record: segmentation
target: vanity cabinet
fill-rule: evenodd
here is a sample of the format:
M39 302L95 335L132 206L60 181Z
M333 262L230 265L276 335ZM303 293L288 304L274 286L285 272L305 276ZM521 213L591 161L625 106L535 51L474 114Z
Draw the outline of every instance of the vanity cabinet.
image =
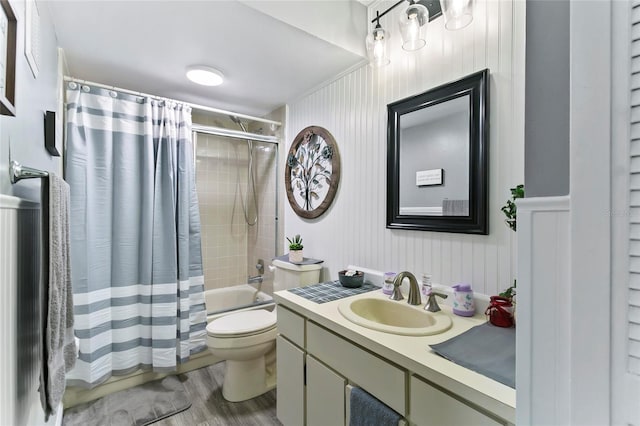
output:
M434 384L397 364L378 355L311 320L280 305L278 310L277 365L277 418L286 426L343 426L349 423L349 390L352 385L360 387L404 417L399 424L451 426L466 425L509 425L507 421L459 397L453 393Z

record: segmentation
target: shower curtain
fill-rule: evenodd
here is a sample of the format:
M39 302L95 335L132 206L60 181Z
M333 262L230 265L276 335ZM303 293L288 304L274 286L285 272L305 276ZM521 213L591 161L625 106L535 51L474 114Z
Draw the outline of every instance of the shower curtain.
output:
M66 178L71 188L70 224L72 281L74 293L75 331L80 350L76 366L67 376L69 384L92 387L115 375L127 374L140 368L161 371L174 371L177 363L186 361L190 355L206 349L206 318L200 238L200 222L195 180L190 108L178 103L135 96L94 87L68 83L66 129L67 133Z

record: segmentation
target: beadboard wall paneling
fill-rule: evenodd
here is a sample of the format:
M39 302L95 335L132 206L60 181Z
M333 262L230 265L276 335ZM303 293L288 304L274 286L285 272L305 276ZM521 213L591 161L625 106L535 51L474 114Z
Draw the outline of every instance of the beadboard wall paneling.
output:
M338 270L350 264L386 271L408 270L416 273L431 272L435 283L450 285L462 281L471 283L478 293L493 294L509 286L516 275L515 234L506 227L500 208L509 197L509 188L523 181L524 149L524 82L522 78L524 61L524 2L505 0L478 0L473 23L465 29L455 32L447 31L441 18L429 23L427 46L416 52L406 52L401 49L397 23L399 8L382 19L380 24L391 33L390 66L375 70L366 65L289 104L288 108L286 153L295 135L306 126L315 125L327 128L336 139L342 160L341 182L334 204L324 215L314 221L298 218L285 200L285 235L302 234L306 255L326 260L323 279L336 279ZM438 85L453 81L484 68L490 69L490 235L483 236L386 229L386 104L419 93ZM372 4L370 16L392 4L386 1Z
M42 285L40 281L40 212L38 204L24 202L14 197L0 195L0 286L0 318L3 354L0 365L0 425L11 425L45 424L44 413L42 409L38 390L41 366L43 331L41 316ZM50 425L56 421L55 416L50 419Z

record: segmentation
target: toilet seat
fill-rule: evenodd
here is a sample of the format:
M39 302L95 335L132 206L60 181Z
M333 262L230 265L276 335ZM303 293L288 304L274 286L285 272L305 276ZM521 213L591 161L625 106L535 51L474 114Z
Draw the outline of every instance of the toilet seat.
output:
M276 327L277 317L275 313L262 309L254 310L230 314L216 319L207 325L206 329L208 336L219 338L227 338L246 337L266 332Z

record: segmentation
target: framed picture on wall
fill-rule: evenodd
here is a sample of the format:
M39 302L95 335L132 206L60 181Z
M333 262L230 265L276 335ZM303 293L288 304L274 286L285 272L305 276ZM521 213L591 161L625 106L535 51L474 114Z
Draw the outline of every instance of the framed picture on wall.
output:
M330 206L336 194L340 178L340 157L336 141L329 131L319 126L309 126L298 133L293 142L289 151L285 168L285 184L288 201L296 214L302 218L313 219L322 215Z
M37 3L33 0L26 0L25 5L25 42L24 53L31 70L34 78L38 78L40 58L40 17Z
M11 5L8 0L0 0L0 101L0 114L5 115L15 116L15 76L16 54L16 33L17 23L16 16Z

